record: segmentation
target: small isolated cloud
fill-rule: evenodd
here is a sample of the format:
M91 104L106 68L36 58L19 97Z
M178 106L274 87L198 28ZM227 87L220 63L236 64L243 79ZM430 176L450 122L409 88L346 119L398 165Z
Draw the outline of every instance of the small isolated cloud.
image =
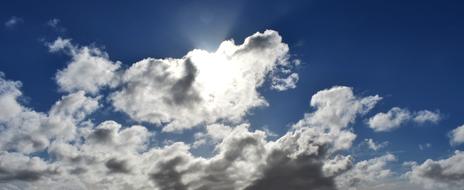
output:
M461 125L450 132L449 137L450 135L450 143L453 145L459 145L464 143L464 125Z
M406 175L412 183L419 184L428 189L452 190L456 190L461 189L464 185L464 153L460 151L455 151L454 155L448 158L440 160L434 160L428 159L423 163L419 165L414 163L412 165L411 171L406 174Z
M57 32L65 32L66 30L65 28L60 25L61 21L62 20L55 18L53 18L49 20L46 23L46 24L49 28L50 27Z
M419 144L418 146L420 150L424 150L429 148L433 146L432 145L431 143L426 143L424 144Z
M369 138L370 139L365 139L363 143L366 144L369 149L376 151L385 147L389 144L387 141L380 143L376 143L373 139Z
M414 114L412 120L413 118L413 121L419 124L427 123L427 122L436 124L437 123L442 119L440 112L436 111L437 112L433 112L428 110L421 110L423 111L419 111Z
M23 19L19 17L14 16L12 17L4 23L4 26L8 28L13 28L24 21Z
M417 124L432 123L436 123L441 120L441 116L439 112L434 112L427 110L423 110L416 112L412 112L406 109L401 108L395 107L391 109L386 113L378 113L372 117L367 121L368 126L375 131L380 132L390 131L400 127L404 124L408 122L413 122Z
M58 27L58 25L60 21L60 20L56 18L52 18L54 19L49 19L51 20L47 21L47 25L54 28Z

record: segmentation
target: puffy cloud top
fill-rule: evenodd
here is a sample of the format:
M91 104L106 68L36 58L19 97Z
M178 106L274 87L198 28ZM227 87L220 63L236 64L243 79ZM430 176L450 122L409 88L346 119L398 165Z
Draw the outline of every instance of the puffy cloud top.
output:
M265 81L267 76L275 78L278 72L294 63L288 60L288 47L277 32L270 30L260 33L256 33L245 39L243 44L237 45L231 40L223 42L215 52L209 52L202 50L193 50L181 59L161 59L147 58L132 65L122 76L122 89L113 93L111 97L114 107L118 110L126 113L134 119L140 121L145 121L157 124L167 124L164 131L173 131L191 127L203 123L213 123L219 120L225 120L231 122L238 122L248 113L250 109L268 104L257 90ZM297 74L288 70L288 76L296 80ZM275 87L284 91L284 86Z
M453 155L448 158L440 160L433 160L429 159L420 165L413 164L412 169L407 175L412 182L415 183L421 184L428 189L449 189L456 190L461 189L464 184L464 152L459 151L455 151L454 155Z
M450 140L451 144L456 145L458 145L464 143L464 125L462 125L454 129L450 132Z

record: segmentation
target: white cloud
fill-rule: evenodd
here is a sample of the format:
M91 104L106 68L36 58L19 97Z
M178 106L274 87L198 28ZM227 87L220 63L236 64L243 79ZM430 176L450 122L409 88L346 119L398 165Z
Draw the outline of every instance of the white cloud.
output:
M373 139L369 138L367 139L365 139L364 142L367 146L370 149L376 151L385 147L389 144L388 143L387 141L380 143L376 143Z
M364 114L371 109L379 98L375 96L361 97L354 96L350 87L336 87L316 93L312 98L314 111L305 115L303 119L295 124L286 134L274 141L267 141L266 132L259 130L251 131L249 125L226 126L222 124L214 124L206 127L206 134L215 144L215 153L211 158L196 157L191 154L189 145L179 142L161 147L148 147L151 134L145 127L139 126L124 127L113 121L106 121L96 126L87 125L77 128L75 133L78 137L73 141L50 141L45 150L54 158L52 163L42 162L34 179L29 181L22 180L6 181L2 185L27 189L34 187L43 189L62 188L64 184L72 184L77 189L198 189L218 189L275 190L290 187L295 190L312 188L335 189L334 178L348 170L352 166L351 157L342 155L336 152L350 148L355 137L349 125L360 115ZM63 97L53 106L49 114L59 116L63 114L73 119L82 119L81 114L87 115L98 106L98 98L89 99L84 92L80 91ZM332 121L323 119L335 119L337 115L341 117L341 121ZM13 176L9 174L17 170L8 169L8 177ZM349 114L340 115L340 109ZM275 181L276 177L282 180Z
M370 189L369 187L380 184L386 180L394 174L387 166L391 162L396 160L396 157L392 154L386 154L386 155L378 157L373 158L368 160L361 161L355 164L352 169L341 175L337 179L337 185L342 189L356 190L359 189Z
M376 131L390 131L401 126L403 123L411 119L411 114L408 110L399 108L398 107L394 107L386 113L379 113L369 119L368 123L370 128L374 129Z
M454 129L450 132L450 141L452 145L456 145L463 144L464 142L464 125L462 125Z
M415 164L412 165L411 171L406 174L412 183L423 185L425 188L430 189L456 190L461 189L464 184L464 153L460 151L455 151L454 155L448 158L437 161L429 159L423 163L419 165Z
M213 189L232 190L236 189L249 190L315 189L336 190L337 186L358 189L376 187L394 174L386 165L396 159L394 155L390 154L355 163L353 156L345 155L357 137L352 126L358 118L368 113L382 98L377 95L362 97L355 95L352 88L340 86L322 90L312 96L310 105L312 110L290 127L286 133L275 140L266 138L273 133L254 129L242 119L254 108L268 105L258 90L268 81L271 89L282 90L294 88L299 76L292 70L300 61L291 61L288 54L288 47L277 32L269 30L246 38L243 44L237 45L232 40L223 42L215 52L193 50L182 58L144 59L132 65L126 70L120 68L120 63L109 60L109 56L98 48L72 45L69 39L59 38L48 46L51 52L64 51L73 57L68 66L57 73L56 80L62 91L67 92L46 112L38 112L21 104L20 83L6 80L0 74L0 106L12 110L8 112L0 110L0 185L13 189L164 189L188 190ZM166 145L156 146L150 143L153 132L140 125L125 126L110 120L94 125L89 117L101 106L99 100L107 98L117 110L128 114L133 120L149 122L165 126L164 131L175 131L205 123L204 131L196 133L193 145L168 139ZM424 111L410 114L409 120L420 123L438 121L431 112ZM206 143L215 147L211 157L194 156L190 149ZM372 150L379 150L383 145L369 139L365 141ZM107 93L98 93L104 87L109 87L109 97L104 97ZM33 155L49 154L42 159Z
M296 88L296 83L298 82L299 78L298 74L294 73L292 73L286 78L272 78L272 88L277 90L280 91L284 91L290 89Z
M83 92L78 92L64 96L53 106L48 114L35 111L22 105L18 100L22 94L19 89L21 85L17 82L10 81L3 79L3 73L0 77L0 107L9 109L9 112L0 112L0 150L12 150L24 153L31 153L43 150L49 145L51 140L62 140L66 141L71 140L75 137L75 126L79 124L86 116L94 111L98 108L98 98L85 97Z
M414 115L413 121L420 124L428 122L433 123L438 123L441 119L442 118L441 114L437 111L438 112L434 112L427 110L423 110L418 112Z
M50 52L64 51L69 54L72 58L71 62L64 69L59 71L56 75L56 80L61 90L67 92L73 92L82 90L92 94L96 94L100 88L107 86L114 86L118 81L117 75L116 73L120 66L120 62L112 62L107 54L99 49L98 48L85 46L81 47L75 46L67 39L58 38L52 43L48 44Z
M257 90L262 86L268 76L276 72L281 72L282 68L291 65L288 59L288 47L277 32L270 30L261 33L256 33L245 39L243 44L237 45L231 40L223 42L215 52L209 52L202 50L194 50L188 53L183 58L177 59L170 58L164 59L147 58L134 64L123 73L122 80L122 89L113 93L111 97L114 107L118 110L126 113L133 119L139 121L145 121L160 125L167 124L162 130L167 131L176 131L203 123L210 124L219 120L237 123L253 108L269 105ZM288 70L287 77L296 78L297 74ZM292 86L293 82L289 81L288 88Z
M44 161L41 158L33 156L34 157L25 156L19 153L12 153L1 151L0 154L0 185L4 181L12 181L16 180L29 181L33 181L38 180L44 176L56 174L58 172L57 169L50 166Z
M441 116L438 111L434 112L427 110L423 110L416 112L410 112L409 110L397 107L394 107L386 113L378 113L369 119L367 123L368 123L369 127L378 132L384 132L393 130L401 126L406 123L411 121L417 124L423 124L428 122L436 124L440 119L441 121Z
M0 72L0 107L3 109L0 109L0 122L4 122L12 118L22 111L22 106L17 102L17 98L21 96L22 94L20 90L18 89L22 86L20 82L9 81L4 79L4 73Z
M310 105L318 110L310 116L309 124L315 125L326 126L336 128L342 128L353 122L357 115L359 114L363 115L372 109L382 98L377 95L360 98L354 96L352 89L348 87L341 86L337 86L332 88L323 90L318 92L312 97Z

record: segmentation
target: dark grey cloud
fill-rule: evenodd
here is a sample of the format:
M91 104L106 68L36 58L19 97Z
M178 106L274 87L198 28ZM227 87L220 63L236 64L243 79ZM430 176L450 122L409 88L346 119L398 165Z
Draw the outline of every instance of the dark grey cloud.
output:
M48 175L57 174L58 172L57 171L45 170L24 169L16 170L11 170L1 167L0 168L0 182L4 181L5 182L18 180L21 181L36 181L43 177L43 176Z
M95 140L97 142L105 143L106 142L111 142L113 137L113 129L103 128L98 128L91 134L90 139Z
M106 160L105 166L109 169L110 173L130 173L131 170L128 164L127 160L119 160L115 158L112 158L107 161Z
M176 166L177 166L183 162L186 162L185 158L181 157L182 156L177 156L172 159L165 161L167 162L162 162L159 164L157 166L159 172L154 173L150 174L150 178L158 185L160 189L167 190L187 190L187 186L186 185L182 183L181 178L183 174L183 173L176 170Z
M442 181L447 183L460 182L464 182L464 172L462 173L452 173L444 171L447 170L440 165L441 164L434 163L428 165L428 170L423 173L423 177L429 178L432 179L439 181Z
M178 104L187 105L191 105L195 102L197 102L201 100L196 89L193 88L192 85L198 72L196 67L193 64L190 58L187 58L184 63L184 76L180 79L174 83L171 89L173 103Z
M239 54L242 53L246 53L250 51L254 51L258 50L261 51L274 46L281 41L281 37L279 35L275 35L271 33L266 33L265 31L265 33L258 35L254 35L247 38L247 40L239 51L235 52Z
M267 159L267 164L262 176L244 190L281 190L285 189L298 190L335 190L336 188L335 182L333 177L326 177L322 171L323 162L314 155L304 155L300 156L295 159L289 158L283 151L273 151Z

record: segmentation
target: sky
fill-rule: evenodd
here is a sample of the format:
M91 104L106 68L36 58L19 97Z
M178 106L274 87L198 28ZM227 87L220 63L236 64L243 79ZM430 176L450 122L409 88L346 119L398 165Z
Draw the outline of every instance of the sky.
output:
M207 0L151 1L7 1L0 3L0 190L26 189L128 189L191 190L215 189L222 190L300 189L333 190L403 189L422 190L430 189L459 190L464 184L464 111L463 107L464 55L464 3L457 1L333 1L212 1Z

